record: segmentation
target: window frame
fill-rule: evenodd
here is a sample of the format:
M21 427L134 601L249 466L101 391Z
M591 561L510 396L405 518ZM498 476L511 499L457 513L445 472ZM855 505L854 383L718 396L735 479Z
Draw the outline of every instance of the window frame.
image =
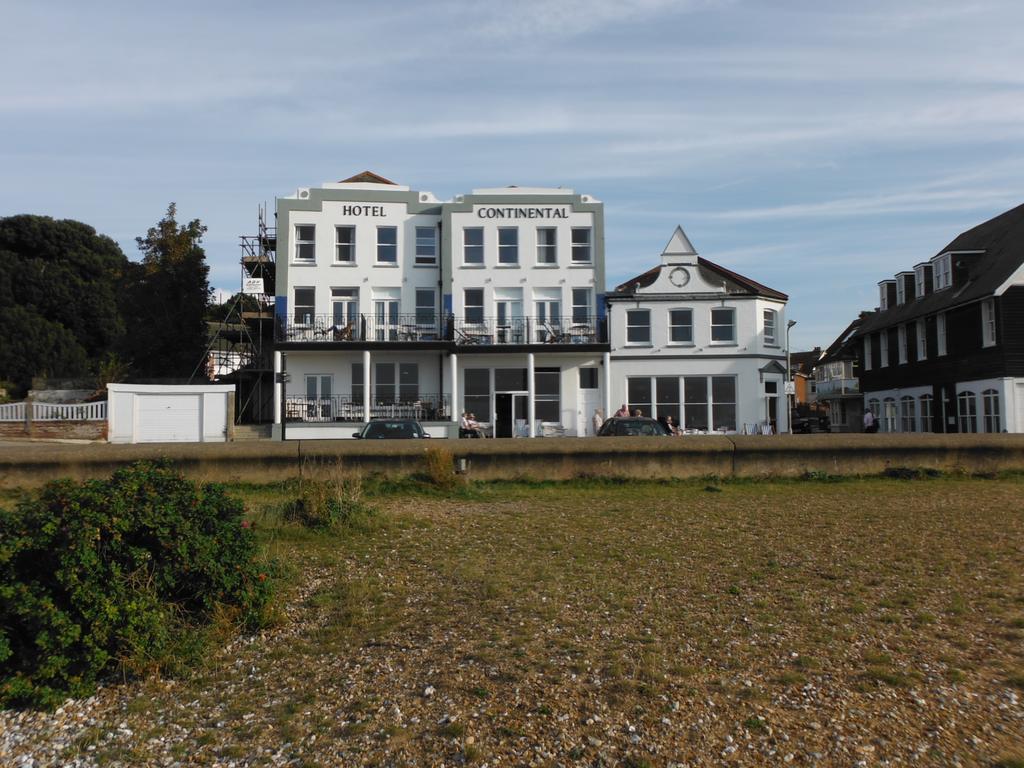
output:
M557 250L558 231L557 227L539 227L536 229L537 237L536 264L542 266L554 266L558 265ZM551 242L543 242L544 237L543 233L551 236ZM542 254L547 254L550 258L543 257Z
M294 239L293 258L293 263L300 264L316 264L316 224L295 224L293 230ZM306 238L300 237L300 229L308 228L312 230L312 238ZM309 258L300 255L305 247L308 247L310 254Z
M870 334L865 334L864 339L864 371L871 371L873 366L872 363L872 339Z
M422 328L437 326L437 295L434 288L426 287L416 287L414 290L414 308L416 325ZM429 313L426 312L427 304L421 302L421 294L430 294ZM429 314L429 319L424 318Z
M886 368L889 364L889 338L888 329L883 329L879 334L880 368Z
M414 229L415 243L414 266L436 266L438 253L438 234L437 227L432 225L416 225ZM421 253L421 249L425 248L428 244L421 235L422 232L429 232L429 254L425 253Z
M917 401L913 396L905 395L900 397L899 406L900 431L906 433L917 432Z
M709 314L710 324L710 344L722 346L737 345L736 311L735 307L712 307ZM715 339L717 329L728 328L731 336L727 339ZM720 314L725 312L729 313L730 320L728 324L715 321L716 312Z
M981 393L982 405L982 415L981 422L986 433L999 433L1001 430L1001 412L1000 394L998 390L990 388L985 390Z
M986 299L981 304L982 326L982 347L985 348L995 346L997 342L996 331L996 316L994 303L994 299Z
M376 247L376 265L398 265L398 227L393 225L378 225L376 229L377 234ZM382 236L388 233L392 234L394 238L394 243L389 243L382 239ZM382 254L387 254L393 252L393 258L382 258Z
M763 323L763 338L765 346L779 347L778 338L778 311L770 308L765 308L762 313ZM769 335L769 326L772 332Z
M978 432L977 407L977 398L974 392L969 390L965 390L957 394L957 424L959 432L973 434Z
M907 328L906 324L902 324L897 328L898 350L898 365L904 365L908 363L908 359Z
M485 263L485 236L483 227L464 227L462 230L463 235L462 242L462 266L483 266ZM470 243L469 238L470 234L479 235L479 243ZM474 259L470 258L470 253L474 254Z
M922 318L917 320L915 324L916 330L916 355L919 362L927 359L927 325L925 319Z
M590 288L584 287L573 287L570 292L571 306L571 323L578 325L590 324L593 316L593 311L592 292ZM577 298L578 294L584 294L586 299L586 303L578 303ZM577 310L583 309L582 313Z
M335 247L334 264L352 265L356 264L356 227L353 225L335 225ZM344 242L339 238L343 231L349 233L349 240ZM348 248L349 258L342 258L341 253L343 248Z
M316 321L316 290L315 286L293 286L293 294L292 321L294 326L299 327L312 327ZM312 302L308 303L300 304L298 300L299 291L308 291L312 297ZM298 320L300 307L308 307L310 311L305 316L306 320L302 321Z
M651 346L652 342L651 331L651 310L647 308L631 308L626 310L626 346ZM645 338L635 338L642 334ZM643 323L637 320L642 317Z
M465 323L475 325L483 325L485 316L484 311L485 303L484 288L463 288L463 318ZM471 292L474 296L479 293L479 303L470 303L470 296Z
M571 255L570 260L572 264L593 264L593 227L572 227L571 234ZM585 235L585 239L579 240L576 235ZM578 257L581 253L584 257L582 258Z
M498 266L510 267L519 265L519 227L498 227ZM513 242L502 242L510 236Z
M948 354L947 338L946 317L946 313L939 313L936 317L936 335L937 357Z
M694 332L693 309L686 307L677 307L668 310L668 337L667 344L676 346L694 346ZM677 330L683 329L687 329L689 338L681 340L674 338ZM686 313L688 316L688 322L677 322L676 313Z
M918 398L918 411L920 423L920 432L934 432L934 415L933 411L934 399L933 395L925 393Z
M951 287L952 283L952 255L948 253L938 257L932 262L933 268L933 291L936 292Z

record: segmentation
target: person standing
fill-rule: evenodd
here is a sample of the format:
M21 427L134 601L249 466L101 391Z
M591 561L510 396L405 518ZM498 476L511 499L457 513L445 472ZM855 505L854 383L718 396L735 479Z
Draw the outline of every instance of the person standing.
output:
M618 411L615 412L614 417L628 417L631 415L627 404L623 403Z
M600 408L596 408L592 417L593 435L597 436L604 421L603 414Z
M878 427L877 419L870 408L865 410L863 417L863 431L866 433L877 433Z

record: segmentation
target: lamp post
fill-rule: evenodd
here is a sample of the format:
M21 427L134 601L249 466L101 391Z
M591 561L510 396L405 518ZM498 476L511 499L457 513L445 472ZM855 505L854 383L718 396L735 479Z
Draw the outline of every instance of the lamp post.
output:
M787 321L786 336L786 379L785 386L786 390L787 416L788 433L792 435L793 433L792 416L793 408L790 401L789 389L792 383L791 364L790 335L790 330L796 325L797 321L793 320Z

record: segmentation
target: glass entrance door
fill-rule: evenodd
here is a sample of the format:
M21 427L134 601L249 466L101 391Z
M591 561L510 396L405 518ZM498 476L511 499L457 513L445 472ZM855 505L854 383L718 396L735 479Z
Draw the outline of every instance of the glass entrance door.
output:
M495 394L495 409L494 432L495 437L525 437L529 435L528 411L528 393L514 392L500 392Z

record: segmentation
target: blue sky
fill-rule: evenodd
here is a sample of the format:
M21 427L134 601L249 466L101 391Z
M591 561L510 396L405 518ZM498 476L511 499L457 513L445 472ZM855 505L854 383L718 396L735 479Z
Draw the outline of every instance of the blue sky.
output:
M445 198L476 188L515 184L571 187L605 201L609 287L651 267L678 223L703 256L789 294L794 349L829 344L860 309L876 306L878 281L933 255L959 232L1024 201L1024 8L1021 2L757 2L701 0L559 0L403 2L135 2L5 2L0 30L0 215L31 213L83 220L119 241L129 258L139 258L133 242L175 201L182 219L198 217L210 228L205 242L214 287L238 290L238 234L253 232L259 203L366 169Z

